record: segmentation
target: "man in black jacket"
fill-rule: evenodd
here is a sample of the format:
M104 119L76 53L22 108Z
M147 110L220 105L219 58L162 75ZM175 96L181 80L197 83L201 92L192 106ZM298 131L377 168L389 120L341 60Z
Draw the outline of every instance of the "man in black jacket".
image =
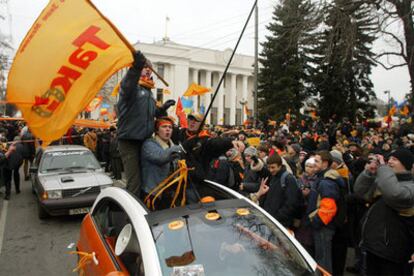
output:
M259 190L256 194L252 194L252 200L259 200L261 206L285 227L288 228L292 228L294 219L297 215L297 211L300 206L300 191L294 176L286 171L286 169L282 163L281 157L276 153L268 158L267 163L269 172L271 176L269 182L267 178L262 181Z
M152 71L148 65L149 63L141 51L134 52L134 63L129 69L121 84L119 99L117 106L118 112L118 120L117 133L119 145L119 149L123 163L126 177L127 189L139 197L141 188L140 169L140 151L143 141L152 136L154 129L154 121L156 117L165 116L168 108L175 104L175 100L168 100L162 107L157 108L155 100L151 91L154 86L151 76Z

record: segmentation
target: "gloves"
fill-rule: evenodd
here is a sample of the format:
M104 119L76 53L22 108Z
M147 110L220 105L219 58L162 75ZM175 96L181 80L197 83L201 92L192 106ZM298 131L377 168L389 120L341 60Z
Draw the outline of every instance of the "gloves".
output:
M163 104L162 109L166 111L166 110L172 106L174 106L176 102L174 101L176 100L169 100Z
M146 58L142 53L141 51L136 51L133 55L134 59L133 66L137 71L141 71L144 66L146 62Z

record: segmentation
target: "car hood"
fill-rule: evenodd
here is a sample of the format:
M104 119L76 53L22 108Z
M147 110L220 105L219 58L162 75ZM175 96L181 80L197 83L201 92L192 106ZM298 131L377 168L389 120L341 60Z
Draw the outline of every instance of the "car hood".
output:
M113 184L113 180L104 173L100 172L80 172L76 173L70 172L71 173L48 174L39 176L39 180L45 190L53 190L68 189L81 188L93 186L106 185Z

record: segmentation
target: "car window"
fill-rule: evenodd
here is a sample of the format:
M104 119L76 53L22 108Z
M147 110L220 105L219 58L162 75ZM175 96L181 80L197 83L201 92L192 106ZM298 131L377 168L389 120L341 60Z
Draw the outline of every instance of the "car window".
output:
M206 275L313 275L312 270L294 245L278 227L258 210L251 208L227 208L207 213L206 211L157 224L151 227L162 269L164 275L174 275L199 272Z
M131 223L131 221L126 212L115 202L109 199L107 199L102 201L94 210L92 217L99 231L107 244L111 247L113 252L114 252L116 242L118 237L124 226ZM132 239L134 243L134 252L129 252L128 250L119 256L119 257L131 275L144 275L144 267L142 261L142 257L138 240L136 238L136 233L134 228L133 232L134 238Z
M77 151L58 151L48 152L44 153L42 159L40 163L40 172L43 173L59 169L99 169L100 165L93 154L89 151L83 150Z

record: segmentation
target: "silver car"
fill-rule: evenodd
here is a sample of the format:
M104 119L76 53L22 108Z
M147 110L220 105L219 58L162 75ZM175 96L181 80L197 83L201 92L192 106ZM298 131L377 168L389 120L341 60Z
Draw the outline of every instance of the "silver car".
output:
M51 146L37 153L34 164L30 169L32 185L32 190L38 201L38 215L41 220L49 216L66 215L74 215L87 213L98 195L102 189L112 186L113 182L111 178L107 176L92 152L88 148L81 146L65 145L59 146Z

